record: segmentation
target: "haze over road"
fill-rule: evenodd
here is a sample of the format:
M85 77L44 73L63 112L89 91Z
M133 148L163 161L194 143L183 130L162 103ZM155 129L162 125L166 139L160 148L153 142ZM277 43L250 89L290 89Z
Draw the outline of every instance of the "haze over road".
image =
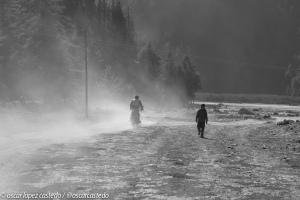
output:
M213 122L208 125L206 139L201 139L197 136L195 124L188 122L189 118L178 118L164 117L156 124L111 134L109 133L96 135L87 140L47 145L29 154L20 156L17 163L19 169L9 189L12 191L78 193L108 193L111 199L300 199L300 170L289 166L270 152L262 148L252 137L259 133L259 128L267 125L264 121L247 120L236 123L232 122L227 123Z

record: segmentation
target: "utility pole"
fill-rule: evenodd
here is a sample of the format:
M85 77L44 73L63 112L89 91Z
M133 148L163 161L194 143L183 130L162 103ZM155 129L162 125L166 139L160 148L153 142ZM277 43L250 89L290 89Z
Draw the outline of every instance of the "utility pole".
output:
M85 80L85 116L88 120L89 114L88 91L88 17L86 1L80 1L80 3L82 10L82 14L81 18L82 18L81 24L84 32L84 56Z
M87 41L87 30L85 30L84 40L85 46L85 115L87 119L89 117L88 102L88 57L87 52L88 54L87 50L88 46Z

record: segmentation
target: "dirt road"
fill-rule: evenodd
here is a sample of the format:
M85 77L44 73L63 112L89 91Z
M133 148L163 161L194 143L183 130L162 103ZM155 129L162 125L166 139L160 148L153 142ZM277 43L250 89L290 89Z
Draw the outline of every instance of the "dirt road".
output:
M33 154L27 156L22 163L24 169L17 176L17 190L31 192L54 192L79 194L84 193L107 193L110 199L249 199L300 199L300 168L292 168L271 152L256 144L254 138L258 128L266 125L262 123L221 123L213 122L208 126L205 139L201 139L197 136L194 124L179 120L175 121L170 120L153 125L125 131L114 134L103 134L95 136L87 142L54 144L41 148Z

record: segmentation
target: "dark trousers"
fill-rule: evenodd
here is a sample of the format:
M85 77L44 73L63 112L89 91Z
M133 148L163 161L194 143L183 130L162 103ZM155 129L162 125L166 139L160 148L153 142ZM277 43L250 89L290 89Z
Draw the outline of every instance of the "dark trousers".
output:
M202 137L204 137L205 122L198 122L197 125L198 130L198 134Z

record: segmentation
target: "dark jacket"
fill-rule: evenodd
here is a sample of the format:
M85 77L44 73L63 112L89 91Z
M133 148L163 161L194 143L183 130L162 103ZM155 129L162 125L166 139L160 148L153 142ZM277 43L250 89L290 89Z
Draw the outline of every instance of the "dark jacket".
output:
M196 122L199 123L207 123L208 121L208 117L206 109L205 108L203 109L198 110L196 117Z

